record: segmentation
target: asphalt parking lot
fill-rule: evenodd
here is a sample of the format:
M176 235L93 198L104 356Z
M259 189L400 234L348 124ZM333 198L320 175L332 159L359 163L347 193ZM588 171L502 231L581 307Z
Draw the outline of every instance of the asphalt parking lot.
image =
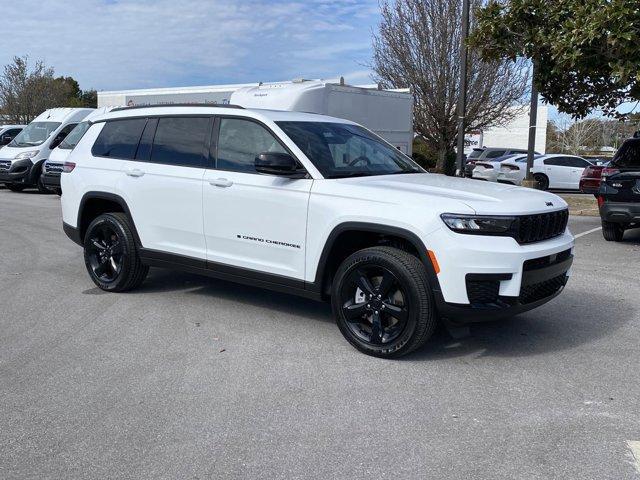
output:
M573 275L563 295L541 308L509 320L473 326L467 338L455 339L442 329L421 351L398 361L386 361L364 356L348 345L332 321L329 305L183 273L153 270L141 290L125 294L106 294L95 288L85 271L80 248L63 236L58 196L0 191L0 478L266 478L270 479L443 478L470 479L640 479L640 231L627 233L623 244L606 243L598 230L578 237ZM574 235L599 227L599 218L577 217L569 222Z

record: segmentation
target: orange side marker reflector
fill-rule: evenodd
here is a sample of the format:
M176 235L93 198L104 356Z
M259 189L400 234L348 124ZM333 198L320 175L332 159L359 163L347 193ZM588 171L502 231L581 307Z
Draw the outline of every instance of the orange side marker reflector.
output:
M427 250L428 254L429 257L433 266L435 273L438 274L440 273L440 268L434 252L430 250Z

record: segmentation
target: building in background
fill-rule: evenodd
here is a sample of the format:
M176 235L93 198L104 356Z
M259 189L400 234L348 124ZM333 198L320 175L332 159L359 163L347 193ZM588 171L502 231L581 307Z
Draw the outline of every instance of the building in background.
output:
M529 117L529 109L521 111L511 122L503 126L495 127L480 131L473 132L465 137L465 153L467 154L471 152L473 148L484 147L508 147L522 149L527 149L528 145ZM538 108L535 151L542 153L546 153L548 110L548 106L540 105Z

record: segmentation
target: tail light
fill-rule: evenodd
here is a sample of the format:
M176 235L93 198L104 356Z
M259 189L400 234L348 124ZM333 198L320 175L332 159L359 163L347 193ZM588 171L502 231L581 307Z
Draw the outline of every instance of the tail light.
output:
M494 168L492 164L488 163L477 162L476 165L477 166L481 166L485 168L486 169L492 169Z
M72 162L64 162L63 167L63 173L68 173L72 172L75 168L76 167L76 163Z
M620 170L615 168L606 167L602 169L601 177L603 178L607 177L620 173Z
M603 196L599 195L598 197L597 195L597 201L598 207L600 207L604 204L605 200Z
M519 170L521 169L517 166L515 165L503 164L502 163L501 168L507 169L505 170L509 170L516 171L514 170Z

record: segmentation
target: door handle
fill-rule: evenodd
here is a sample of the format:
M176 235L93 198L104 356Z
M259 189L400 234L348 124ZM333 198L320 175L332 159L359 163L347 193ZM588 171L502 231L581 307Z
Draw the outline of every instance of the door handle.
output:
M129 176L134 177L142 177L145 173L145 172L139 169L129 169L124 172Z
M221 187L225 188L229 187L233 185L233 181L223 178L217 178L219 179L214 179L209 181L209 184L213 186Z

